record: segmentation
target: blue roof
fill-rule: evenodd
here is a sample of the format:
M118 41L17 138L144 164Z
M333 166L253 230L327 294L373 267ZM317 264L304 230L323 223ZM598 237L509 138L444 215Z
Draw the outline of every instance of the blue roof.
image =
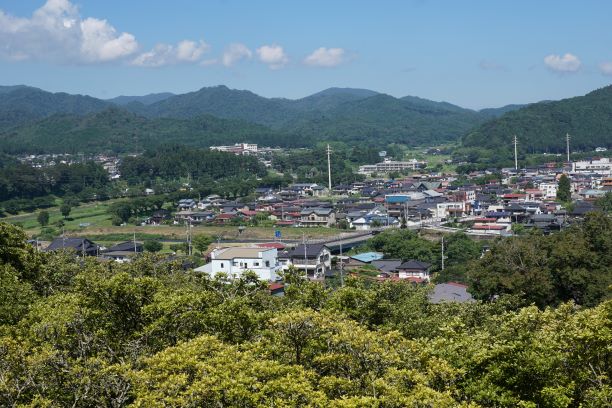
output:
M382 253L374 252L364 252L366 253L362 253L355 255L351 256L351 258L365 263L370 263L370 262L382 259L384 255Z
M399 195L395 196L387 196L385 197L385 201L388 203L402 203L406 202L410 200L410 197L405 195Z

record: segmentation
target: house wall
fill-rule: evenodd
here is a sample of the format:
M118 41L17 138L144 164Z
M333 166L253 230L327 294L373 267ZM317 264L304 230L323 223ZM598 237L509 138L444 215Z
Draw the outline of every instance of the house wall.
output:
M213 275L219 272L225 273L229 275L241 276L245 271L249 270L255 272L261 280L267 280L274 281L278 279L278 273L281 268L278 263L276 250L271 250L267 251L262 251L259 258L235 258L231 260L221 259L211 259L211 271Z
M429 280L429 274L427 271L417 270L400 270L402 271L398 271L398 277L401 279L406 279L412 277L417 277L425 280Z

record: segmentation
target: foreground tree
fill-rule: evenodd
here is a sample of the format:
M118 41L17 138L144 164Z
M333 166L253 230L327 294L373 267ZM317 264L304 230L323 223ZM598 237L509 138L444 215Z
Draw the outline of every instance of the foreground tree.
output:
M571 184L569 178L563 173L559 179L557 193L557 199L563 202L571 202Z

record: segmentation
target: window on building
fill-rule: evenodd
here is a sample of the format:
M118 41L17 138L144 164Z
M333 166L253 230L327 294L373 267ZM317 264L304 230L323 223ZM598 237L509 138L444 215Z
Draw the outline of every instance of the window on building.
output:
M254 266L259 266L260 265L259 262L254 262Z
M268 267L270 266L270 262L269 261L265 261L265 266Z
M222 268L224 268L224 263L221 263L220 266Z

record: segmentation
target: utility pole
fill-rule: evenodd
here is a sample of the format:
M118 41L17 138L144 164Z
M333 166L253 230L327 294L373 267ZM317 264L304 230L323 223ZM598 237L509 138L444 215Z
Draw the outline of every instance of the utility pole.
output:
M515 134L514 139L514 147L515 165L515 170L518 170L518 163L517 148L517 144L518 144L517 140L517 136Z
M137 254L136 237L136 233L134 230L133 237L134 252L135 256Z
M327 154L328 174L328 183L329 193L331 196L332 192L331 165L331 157L330 159L331 153L331 148L329 144L327 146Z
M566 146L567 158L567 162L570 163L570 137L569 133L566 133Z
M442 236L441 245L441 270L443 271L445 267L444 260L445 262L444 247L444 236Z
M342 241L340 241L340 283L341 287L344 287L343 268L343 252Z
M192 238L191 223L191 219L188 224L188 232L189 230L188 237L188 250L189 256L192 256Z
M304 263L305 273L307 277L307 250L306 245L305 234L303 231L303 238L304 256ZM313 274L314 276L314 273Z

